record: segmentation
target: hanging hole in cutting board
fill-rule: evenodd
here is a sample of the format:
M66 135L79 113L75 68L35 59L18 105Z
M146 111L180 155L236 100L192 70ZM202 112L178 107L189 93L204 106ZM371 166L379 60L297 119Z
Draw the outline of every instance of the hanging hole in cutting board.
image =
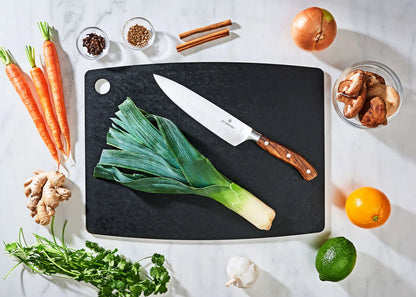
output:
M102 95L103 95L109 92L110 88L110 84L109 81L103 78L99 79L95 82L95 88L96 92Z

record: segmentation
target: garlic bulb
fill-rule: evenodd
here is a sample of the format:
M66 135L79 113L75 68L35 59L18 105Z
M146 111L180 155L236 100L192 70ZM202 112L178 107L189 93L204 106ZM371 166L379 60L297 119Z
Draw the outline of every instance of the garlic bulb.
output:
M228 276L230 280L226 284L227 288L231 285L241 288L247 288L251 287L258 278L259 274L256 264L246 257L242 257L238 256L239 257L234 257L230 258L226 271Z

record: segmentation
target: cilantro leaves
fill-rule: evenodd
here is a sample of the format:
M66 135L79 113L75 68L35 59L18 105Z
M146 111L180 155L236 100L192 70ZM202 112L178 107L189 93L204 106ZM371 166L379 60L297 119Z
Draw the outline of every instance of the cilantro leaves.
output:
M108 250L100 246L96 243L88 241L85 244L87 249L81 249L77 250L69 248L65 245L63 236L61 246L57 243L52 227L52 233L53 241L49 240L39 235L34 234L37 242L30 246L26 244L21 228L18 241L11 243L5 244L5 249L8 254L16 258L19 262L18 264L23 263L35 273L51 276L61 276L90 284L98 288L98 297L137 297L142 295L147 296L153 294L161 294L167 292L167 284L170 279L169 273L164 266L165 260L164 256L156 253L151 258L152 264L148 274L139 261L131 262L121 255L117 254L118 249ZM10 274L17 265L16 266L8 273ZM63 229L64 234L66 223Z

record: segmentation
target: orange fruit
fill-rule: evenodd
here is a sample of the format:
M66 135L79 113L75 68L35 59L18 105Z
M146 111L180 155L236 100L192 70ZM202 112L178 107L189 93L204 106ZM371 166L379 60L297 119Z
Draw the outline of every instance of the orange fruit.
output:
M370 187L362 187L352 192L348 197L346 201L345 208L348 217L352 223L362 228L374 228L383 225L388 219L390 215L391 209L390 201L384 193L377 189Z

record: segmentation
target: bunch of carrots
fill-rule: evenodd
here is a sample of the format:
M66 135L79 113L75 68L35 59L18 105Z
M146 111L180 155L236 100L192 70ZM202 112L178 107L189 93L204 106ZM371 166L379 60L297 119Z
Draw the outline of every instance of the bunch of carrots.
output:
M22 71L16 63L10 51L2 47L0 49L0 59L5 65L5 71L9 79L23 102L31 117L41 137L47 146L53 158L57 163L59 169L60 161L57 151L60 151L68 158L70 154L70 134L67 119L64 98L60 67L58 57L54 43L51 40L51 28L47 22L39 22L38 25L44 40L43 45L43 51L45 62L47 77L50 87L51 95L49 92L47 80L42 70L36 66L34 48L30 46L26 46L26 54L31 67L30 74L44 114L44 119L39 109ZM66 145L64 150L63 139Z

